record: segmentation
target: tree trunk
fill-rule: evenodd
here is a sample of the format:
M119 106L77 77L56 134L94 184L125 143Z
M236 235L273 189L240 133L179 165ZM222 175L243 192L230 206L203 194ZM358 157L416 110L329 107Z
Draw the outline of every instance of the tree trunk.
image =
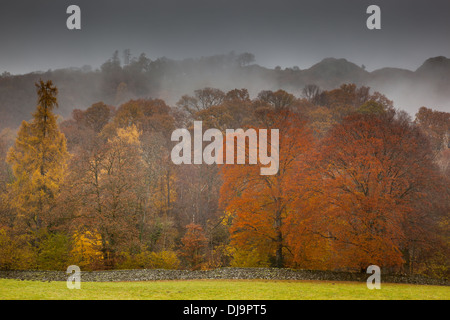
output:
M275 220L276 228L276 259L275 263L277 268L281 268L284 266L283 255L283 237L281 229L282 225L282 223L281 210L278 210L276 216L276 222Z

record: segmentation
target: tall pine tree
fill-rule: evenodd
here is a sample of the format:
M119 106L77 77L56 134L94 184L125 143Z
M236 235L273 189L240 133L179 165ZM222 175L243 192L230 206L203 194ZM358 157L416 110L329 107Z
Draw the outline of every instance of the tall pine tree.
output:
M51 81L45 82L41 80L36 84L38 97L37 109L33 115L33 119L29 122L23 121L14 145L10 149L7 160L12 167L15 178L14 182L9 185L12 205L17 211L19 220L28 231L38 231L46 226L49 211L54 203L63 180L68 156L65 136L60 131L57 124L57 116L53 113L53 109L58 106L56 95L58 91Z

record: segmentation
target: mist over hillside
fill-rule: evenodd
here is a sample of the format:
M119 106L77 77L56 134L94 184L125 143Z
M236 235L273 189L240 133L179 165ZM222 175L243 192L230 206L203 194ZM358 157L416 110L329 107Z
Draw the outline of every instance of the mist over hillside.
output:
M128 49L121 54L117 51L98 69L94 70L88 65L81 68L69 68L43 72L35 72L23 75L11 75L5 71L0 78L0 128L8 127L17 128L22 120L29 120L36 105L35 83L40 79L46 80L51 79L58 89L59 108L56 112L63 118L69 117L73 109L86 109L94 103L101 101L111 105L118 106L129 99L142 98L160 98L173 107L184 94L191 94L195 90L207 87L212 87L227 91L237 88L247 88L252 98L263 90L285 90L300 98L302 90L307 84L315 84L325 91L336 88L345 83L353 83L359 86L369 86L373 92L378 90L394 102L395 107L406 111L413 116L421 106L443 111L450 111L450 59L441 56L428 59L416 71L388 67L369 72L364 68L344 59L328 58L302 71L299 67L269 69L254 63L255 59L254 55L249 53L238 54L234 53L182 60L171 60L164 57L152 60L143 54L133 58Z

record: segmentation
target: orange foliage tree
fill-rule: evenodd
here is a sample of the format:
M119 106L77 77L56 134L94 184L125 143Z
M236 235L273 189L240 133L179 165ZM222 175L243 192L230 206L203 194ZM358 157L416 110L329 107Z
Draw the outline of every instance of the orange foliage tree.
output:
M418 209L416 203L426 204L425 194L421 191L433 185L433 166L428 143L424 136L407 119L386 114L377 115L363 114L355 114L345 118L341 124L334 127L322 143L317 169L320 173L314 209L308 217L297 215L297 223L303 219L310 220L305 230L321 247L328 245L322 252L336 253L325 258L333 258L334 267L359 268L364 269L371 264L382 266L401 266L403 262L403 250L408 246L408 242L423 237L427 231L424 217ZM321 243L318 238L324 239Z
M181 249L181 256L185 259L188 266L194 270L200 268L202 263L204 259L204 255L203 250L206 246L207 240L204 234L203 228L199 225L194 223L191 223L186 226L186 232L184 236L181 241L183 245Z
M224 183L221 189L221 195L220 202L227 215L232 217L231 234L231 245L250 254L261 255L260 264L265 260L272 260L272 264L278 267L285 266L285 253L290 251L285 242L287 229L284 223L285 219L292 213L292 203L293 197L289 194L291 190L290 185L295 172L304 170L305 160L310 151L313 144L312 135L299 115L284 110L277 112L269 112L262 121L267 129L279 129L279 169L276 175L260 175L261 165L222 165L222 171Z

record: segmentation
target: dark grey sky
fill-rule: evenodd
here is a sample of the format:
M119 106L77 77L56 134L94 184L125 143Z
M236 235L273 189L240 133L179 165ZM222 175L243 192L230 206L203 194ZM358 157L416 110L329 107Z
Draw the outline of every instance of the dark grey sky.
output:
M78 67L87 64L97 67L112 55L112 51L130 48L133 55L144 52L152 59L163 56L176 59L226 53L233 50L238 53L247 51L256 54L256 63L269 67L277 66L307 68L326 57L345 58L360 65L364 63L369 71L386 66L405 68L415 70L427 58L440 55L450 57L450 0L306 0L252 0L70 0L18 0L10 1L0 0L0 73L6 70L14 74L73 66ZM69 31L66 27L66 8L71 4L79 5L82 12L82 31ZM380 5L382 13L382 30L369 31L366 27L366 8L371 4Z

